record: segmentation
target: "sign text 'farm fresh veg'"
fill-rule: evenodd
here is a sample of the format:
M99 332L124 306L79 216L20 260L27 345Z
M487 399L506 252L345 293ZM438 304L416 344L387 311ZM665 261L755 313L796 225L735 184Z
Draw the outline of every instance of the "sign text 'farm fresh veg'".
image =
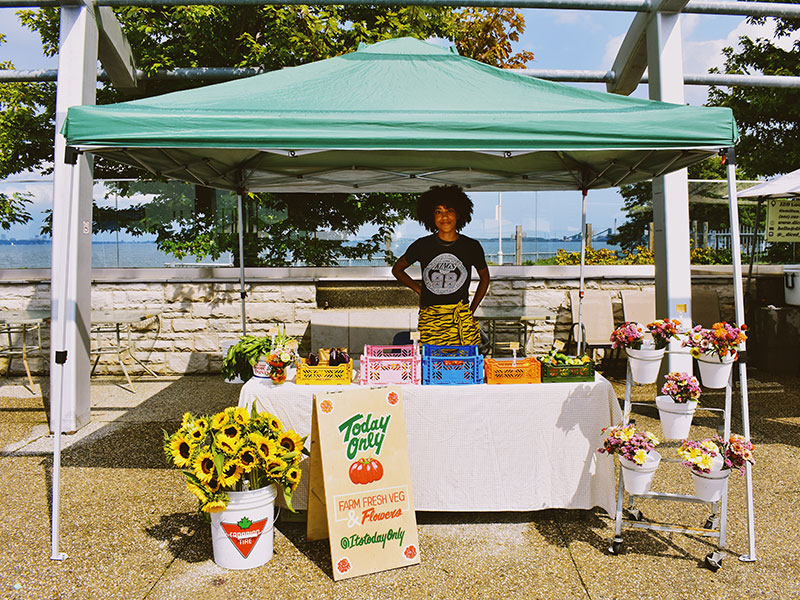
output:
M341 423L338 427L339 432L344 434L343 441L347 446L347 456L351 461L361 451L374 450L376 455L380 455L381 449L383 445L391 416L390 414L375 418L371 413L366 415L358 413Z

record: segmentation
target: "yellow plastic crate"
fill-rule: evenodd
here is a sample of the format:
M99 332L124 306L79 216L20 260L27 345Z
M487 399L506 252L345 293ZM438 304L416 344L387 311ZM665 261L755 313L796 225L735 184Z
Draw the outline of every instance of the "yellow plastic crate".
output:
M347 385L351 383L352 379L352 361L345 364L334 366L321 365L313 366L306 364L305 358L303 364L298 366L296 377L296 383L302 385Z

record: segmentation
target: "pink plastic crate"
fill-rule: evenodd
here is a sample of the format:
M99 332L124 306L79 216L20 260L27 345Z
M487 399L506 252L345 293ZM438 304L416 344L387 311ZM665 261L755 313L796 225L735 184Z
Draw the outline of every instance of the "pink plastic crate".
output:
M418 348L415 353L413 345L384 346L376 345L365 345L363 354L360 359L360 385L407 384L419 384L421 379L421 359Z

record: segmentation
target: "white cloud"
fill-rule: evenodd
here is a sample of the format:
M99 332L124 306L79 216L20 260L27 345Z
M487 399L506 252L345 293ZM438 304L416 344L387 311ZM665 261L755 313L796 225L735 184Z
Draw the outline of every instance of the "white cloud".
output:
M607 66L605 67L610 70L613 65L626 34L621 34L621 35L612 37L606 42L602 64Z

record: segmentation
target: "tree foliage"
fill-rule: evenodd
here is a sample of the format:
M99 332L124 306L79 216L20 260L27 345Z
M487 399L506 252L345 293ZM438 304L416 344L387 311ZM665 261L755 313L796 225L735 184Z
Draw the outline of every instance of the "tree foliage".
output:
M711 87L709 95L709 105L728 106L733 110L741 136L737 149L737 162L754 176L765 176L786 173L797 169L800 164L800 88L737 87L727 88ZM739 48L726 47L723 51L725 58L725 72L732 74L797 75L800 71L800 43L796 41L788 50L781 47L781 40L796 32L800 26L800 19L775 18L775 33L773 39L739 37ZM749 23L764 24L765 17L749 17Z
M460 54L500 67L521 67L534 57L530 52L514 52L513 46L526 26L521 12L505 8L491 9L400 6L208 6L138 7L128 6L114 9L133 50L139 68L147 74L176 67L256 67L273 70L312 62L355 50L360 43L371 43L402 36L452 40ZM413 213L414 197L400 194L248 194L245 200L246 264L283 265L297 261L320 265L333 264L336 257L359 257L381 253L385 236ZM96 232L118 226L134 235L155 234L160 249L181 257L188 254L217 257L228 249L239 255L235 227L220 225L218 207L232 200L216 198L210 203L199 199L209 195L203 188L196 194L175 191L168 183L150 184L119 185L114 191L127 196L148 185L160 185L153 200L121 211L94 206ZM0 177L26 169L40 169L52 160L53 85L19 84L16 90L0 83L0 101L14 93L20 95L8 104L29 120L17 119L16 136L32 146L26 154L13 145L4 121L0 121L0 152L18 157L13 164L0 163ZM19 11L21 22L41 35L44 54L54 55L58 48L58 8ZM145 97L205 84L201 81L144 79L134 94ZM337 231L353 235L362 225L374 225L378 231L369 239L352 244L318 235L317 231ZM139 177L140 172L97 159L94 177ZM98 88L97 101L102 104L131 99L107 84ZM283 220L263 220L264 215L286 214ZM46 143L38 137L41 132L46 132Z
M637 184L622 186L619 191L623 199L623 210L626 214L626 220L618 229L616 233L608 236L608 243L619 245L623 248L630 251L641 245L646 243L650 223L653 221L652 182L642 182ZM729 214L727 204L722 203L726 197L723 193L718 195L719 204L712 204L696 202L690 202L689 207L690 220L709 223L710 229L724 229L729 227ZM726 166L722 162L721 157L713 157L692 166L688 169L690 179L707 180L723 180L727 178ZM740 224L752 227L754 219L754 210L750 207L740 207ZM744 171L737 169L737 179L745 175Z

